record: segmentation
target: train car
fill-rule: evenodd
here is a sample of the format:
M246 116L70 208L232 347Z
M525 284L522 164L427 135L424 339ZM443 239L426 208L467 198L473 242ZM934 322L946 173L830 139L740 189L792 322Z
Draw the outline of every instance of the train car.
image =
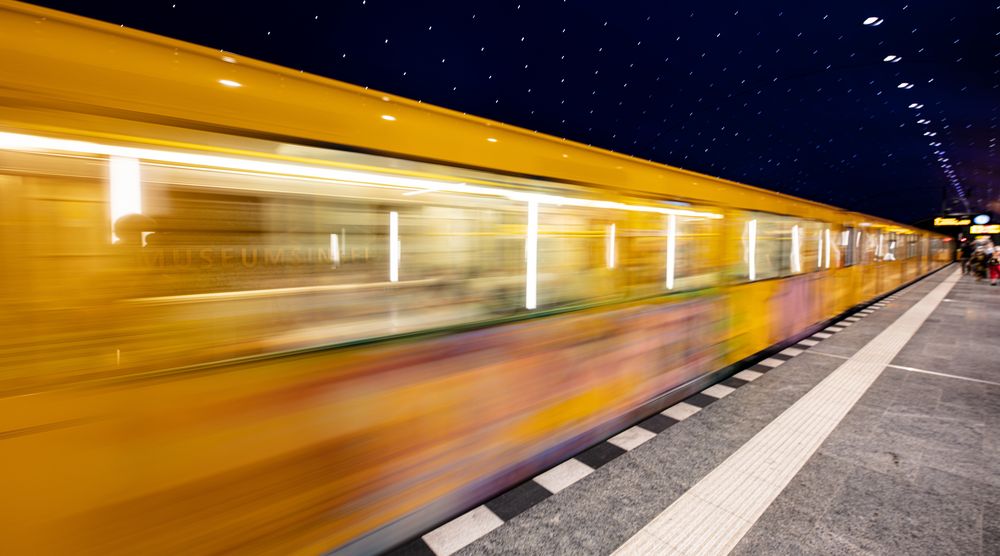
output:
M811 332L830 318L946 265L950 257L948 239L890 221L634 158L195 45L33 6L4 0L0 2L0 390L0 552L10 554L376 553L420 533L716 380L773 346Z

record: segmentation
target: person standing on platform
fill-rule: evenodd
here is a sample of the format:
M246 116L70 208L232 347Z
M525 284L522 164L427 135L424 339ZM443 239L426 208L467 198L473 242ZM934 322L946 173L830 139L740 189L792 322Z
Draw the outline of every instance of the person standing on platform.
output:
M970 262L975 248L971 241L965 241L959 251L960 262L962 267L963 274L968 274L970 271Z
M986 276L987 268L987 262L989 259L985 251L982 247L978 247L974 253L970 261L971 272L972 272L977 282L981 281Z

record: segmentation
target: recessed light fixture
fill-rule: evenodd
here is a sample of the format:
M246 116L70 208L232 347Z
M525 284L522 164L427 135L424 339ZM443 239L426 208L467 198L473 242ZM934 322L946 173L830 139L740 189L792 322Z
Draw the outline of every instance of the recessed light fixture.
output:
M217 82L225 86L230 87L236 88L238 87L242 87L242 84L238 82L231 80L225 79L221 79Z
M877 26L883 23L884 19L873 16L866 18L862 23L867 26Z
M222 56L221 60L228 63L236 63L236 59L230 56Z
M885 62L896 63L900 61L901 61L901 57L896 55L888 55L882 60Z
M498 142L497 141L497 139L492 137L488 137L486 140L489 142L494 143Z
M391 121L396 121L396 117L386 114L381 115L382 120Z
M913 88L913 84L906 82L902 82L897 85L897 88L905 89L909 89Z

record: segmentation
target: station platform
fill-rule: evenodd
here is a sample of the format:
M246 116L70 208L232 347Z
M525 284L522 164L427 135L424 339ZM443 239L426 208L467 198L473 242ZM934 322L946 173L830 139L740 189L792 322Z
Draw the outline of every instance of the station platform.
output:
M1000 554L1000 339L1000 288L974 280L952 265L915 283L609 439L394 550L390 554L620 554Z

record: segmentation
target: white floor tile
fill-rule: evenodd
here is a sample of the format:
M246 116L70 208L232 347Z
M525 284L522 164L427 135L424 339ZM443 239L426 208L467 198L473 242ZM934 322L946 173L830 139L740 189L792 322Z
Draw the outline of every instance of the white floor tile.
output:
M717 398L722 398L726 396L735 391L735 388L730 387L722 384L716 384L708 388L703 391L704 394Z
M423 539L435 554L439 556L446 556L456 552L503 524L503 521L490 510L483 505L478 507L458 517L436 529L424 535Z
M832 335L833 334L823 332L820 332L813 334L811 338L825 339L831 337Z
M803 353L803 350L799 348L790 347L781 351L780 353L786 355L794 357Z
M838 332L843 330L843 328L842 327L834 326L830 326L823 330L829 332Z
M681 402L673 406L662 412L662 414L677 420L680 421L684 420L701 410L701 408L685 402Z
M752 381L758 378L764 374L756 371L748 370L744 370L735 374L733 377L748 381Z
M629 451L635 448L656 436L656 434L640 427L634 426L609 439L608 442L625 450Z
M759 364L773 368L779 366L785 362L784 360L773 358L769 358L760 362Z
M535 477L534 480L542 486L554 494L566 488L594 471L594 469L575 459L571 459Z
M811 339L804 339L799 342L799 343L807 346L813 346L818 345L819 341Z

